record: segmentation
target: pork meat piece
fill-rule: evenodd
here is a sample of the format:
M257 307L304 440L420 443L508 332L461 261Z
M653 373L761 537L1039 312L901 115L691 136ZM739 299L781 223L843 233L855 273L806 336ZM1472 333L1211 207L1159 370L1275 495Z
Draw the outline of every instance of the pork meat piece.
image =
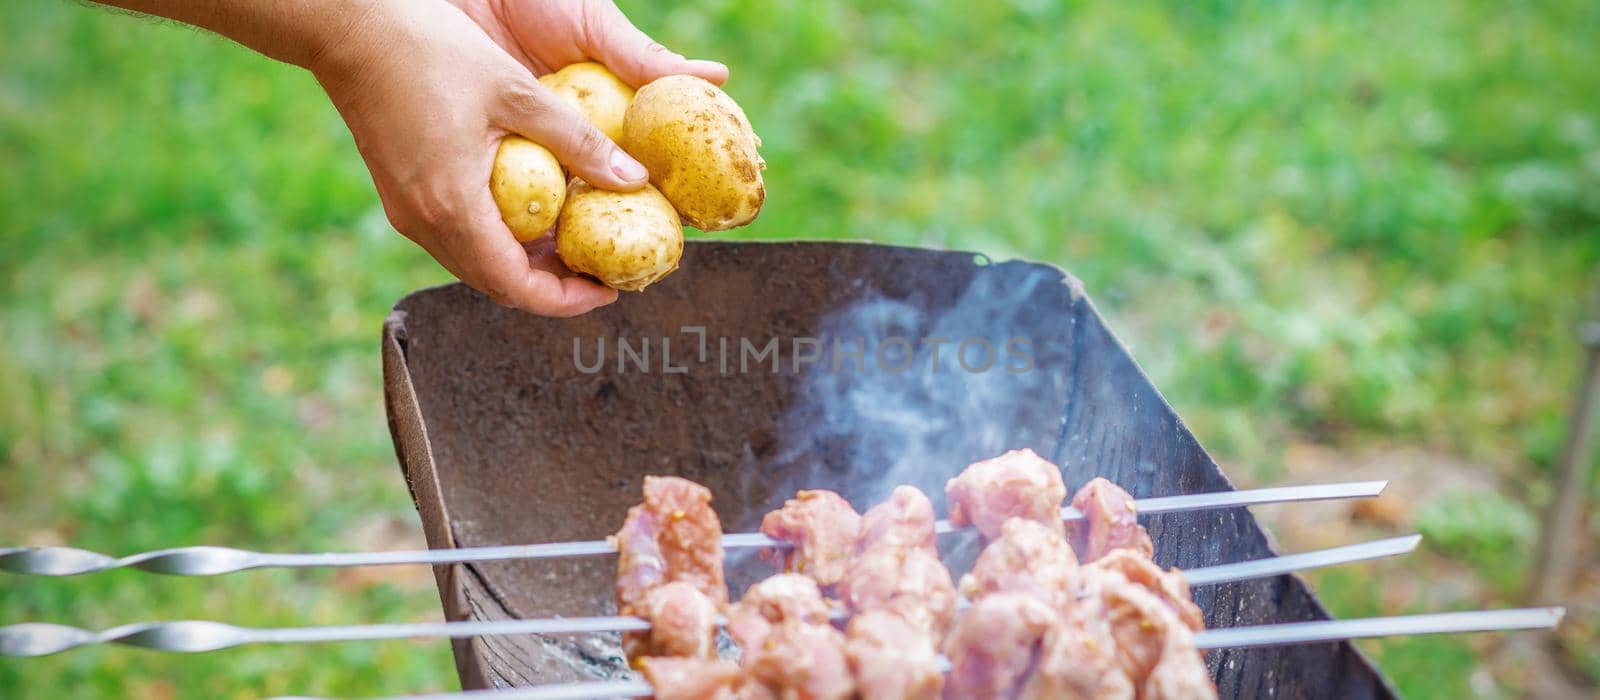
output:
M944 643L944 651L951 664L944 694L945 700L988 700L1015 697L1028 682L1031 671L1040 660L1044 640L1051 628L1061 624L1062 616L1051 606L1033 595L1016 592L1000 592L978 601L964 613Z
M938 700L944 686L944 677L932 638L894 613L886 610L871 610L852 617L846 632L846 647L847 659L856 680L860 700Z
M722 528L716 513L711 509L711 492L704 487L682 478L646 476L644 480L644 502L630 509L622 527L612 539L619 552L616 598L619 615L641 615L648 593L656 587L672 581L686 582L700 590L720 609L726 605L728 598L723 569Z
M1119 574L1088 577L1100 579L1097 589L1099 604L1104 607L1101 616L1109 627L1123 671L1141 689L1140 698L1149 698L1154 691L1162 697L1191 699L1216 698L1216 692L1189 628L1163 599L1145 586L1128 581Z
M796 574L779 574L752 585L741 599L729 608L727 630L742 649L741 665L753 686L740 688L740 700L763 698L848 698L854 691L854 683L845 658L845 637L830 624L828 605L814 579Z
M787 620L771 626L764 640L752 647L742 647L741 667L750 679L760 684L780 698L799 700L844 700L854 697L855 681L849 667L845 651L846 640L843 634L829 624L811 624L798 620Z
M761 557L778 563L782 571L804 574L811 577L824 587L835 585L843 575L851 556L860 527L861 517L846 500L835 492L824 490L801 490L781 508L769 513L763 518L760 531L770 537L791 544L793 548L764 550Z
M744 676L735 692L735 700L788 700L781 697L773 690L748 676Z
M1205 663L1203 654L1195 647L1192 635L1184 632L1169 637L1161 659L1144 682L1140 696L1141 700L1215 700L1219 695Z
M1153 544L1146 530L1138 523L1136 508L1131 495L1106 479L1097 476L1079 489L1070 503L1085 516L1074 522L1069 533L1069 539L1081 562L1089 563L1116 549L1132 549L1147 558L1153 556Z
M1140 686L1140 700L1197 700L1216 699L1217 692L1201 654L1196 647L1192 633L1161 600L1145 587L1134 584L1109 586L1105 590L1106 619L1116 643L1123 670Z
M746 674L739 684L735 692L735 700L789 700L786 698L782 698L776 692Z
M722 529L717 514L710 508L711 494L705 487L681 478L647 476L644 480L644 502L630 509L621 530L611 538L619 553L615 596L619 614L648 617L651 613L650 596L653 591L669 583L680 582L695 588L719 611L727 605L727 592L723 569ZM630 632L624 634L624 648L644 652L653 648L652 632Z
M729 607L727 632L744 650L761 646L773 626L790 621L815 625L828 625L830 609L813 579L797 574L779 574L752 585L738 602Z
M653 625L649 631L626 636L623 641L623 647L628 659L640 659L647 657L680 657L710 659L716 656L717 607L706 595L689 583L679 581L665 584L654 589L648 594L642 616L650 620Z
M1078 567L1077 559L1061 533L1032 520L1012 518L1002 526L1000 536L985 547L970 572L962 577L959 590L972 601L996 592L1011 591L1031 593L1060 607L1074 592Z
M1131 582L1144 586L1160 597L1189 629L1196 631L1204 629L1203 613L1193 601L1190 588L1185 575L1177 567L1164 572L1148 558L1136 550L1123 548L1113 550L1087 566L1102 570L1115 571Z
M1035 669L1017 695L1018 700L1134 700L1135 687L1118 662L1108 626L1102 618L1070 615L1046 633Z
M742 673L737 663L720 659L657 657L640 658L636 665L652 688L655 700L737 700L736 690L742 678Z
M1068 628L1078 628L1077 641L1094 647L1079 660L1084 665L1098 665L1105 660L1098 655L1101 648L1111 649L1116 672L1101 673L1101 690L1109 697L1127 697L1117 674L1124 677L1141 700L1151 697L1182 698L1215 698L1216 693L1203 659L1195 646L1194 633L1158 588L1130 580L1122 571L1144 576L1147 569L1093 563L1078 568L1077 594L1062 612ZM1067 682L1071 677L1051 671L1049 680L1064 687L1083 686L1083 681ZM1110 559L1109 564L1117 563L1132 552ZM1051 668L1043 662L1040 668Z
M880 545L855 558L838 588L838 593L853 614L873 610L885 610L898 614L917 629L933 638L941 638L955 618L957 597L951 575L933 550L920 547L905 549Z
M862 517L854 550L858 554L880 547L908 548L917 547L932 551L936 549L935 516L932 504L924 493L912 486L900 485L895 488L888 500L869 509Z
M950 521L957 526L975 525L986 541L997 538L1005 521L1017 516L1034 521L1062 533L1061 505L1067 493L1059 468L1027 449L1008 452L998 457L972 464L956 477L947 482L946 491Z

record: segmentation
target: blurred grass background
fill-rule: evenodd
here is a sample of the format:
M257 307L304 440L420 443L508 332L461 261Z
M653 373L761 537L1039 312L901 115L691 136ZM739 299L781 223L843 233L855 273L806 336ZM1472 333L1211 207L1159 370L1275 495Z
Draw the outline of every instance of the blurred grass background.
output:
M1430 465L1421 482L1469 472L1476 487L1445 491L1383 517L1356 513L1360 528L1427 533L1429 551L1400 562L1315 576L1322 597L1341 615L1517 603L1579 364L1573 328L1583 318L1600 246L1600 4L1584 1L1053 3L769 1L624 2L624 9L669 47L731 64L730 88L764 137L769 201L760 219L734 238L843 238L960 248L1058 263L1077 274L1190 425L1240 480L1263 482L1384 463L1384 454ZM389 305L408 290L449 279L419 250L389 230L348 133L309 75L195 31L64 2L0 3L0 543L66 543L118 553L201 542L285 551L397 546L419 539L382 416L376 336ZM455 688L445 644L398 642L242 649L191 657L97 648L35 661L0 660L0 695L7 697L251 697L296 693L355 696ZM212 581L157 579L126 572L69 580L0 579L0 622L52 621L98 627L148 618L211 618L256 625L433 619L439 613L430 575L261 571ZM1409 697L1501 696L1533 691L1517 664L1491 663L1491 640L1441 637L1366 644ZM1581 687L1600 678L1592 604L1570 626L1558 670Z

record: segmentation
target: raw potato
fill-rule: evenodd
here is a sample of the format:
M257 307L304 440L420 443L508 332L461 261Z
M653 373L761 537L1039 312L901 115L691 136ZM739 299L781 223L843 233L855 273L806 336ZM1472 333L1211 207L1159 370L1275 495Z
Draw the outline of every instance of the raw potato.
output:
M613 288L628 291L639 291L676 270L685 244L679 214L653 185L631 193L612 192L595 188L575 177L569 184L569 196L560 216L556 234L556 249L559 256L570 269L591 275Z
M636 92L600 63L587 62L569 65L555 72L539 77L539 82L559 95L581 111L587 119L609 138L616 142L621 139L625 114Z
M566 179L559 163L549 150L522 137L513 135L504 138L498 147L490 178L491 192L505 222L518 241L530 241L543 236L556 221L566 197Z
M650 170L651 181L672 204L687 224L704 231L721 231L749 223L757 216L766 196L760 172L766 167L757 150L760 143L743 111L725 92L701 78L676 74L658 79L639 89L625 117L621 146Z

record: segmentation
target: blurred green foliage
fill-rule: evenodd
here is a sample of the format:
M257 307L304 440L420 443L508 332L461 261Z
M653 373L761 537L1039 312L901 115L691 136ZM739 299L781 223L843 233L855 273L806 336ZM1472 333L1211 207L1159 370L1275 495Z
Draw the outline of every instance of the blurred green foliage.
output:
M1420 506L1413 518L1416 526L1435 550L1477 568L1481 577L1502 593L1513 595L1521 588L1521 575L1529 565L1539 526L1537 519L1525 505L1492 491L1450 493Z
M1439 634L1371 640L1362 644L1363 649L1379 659L1383 670L1407 697L1442 698L1466 698L1475 696L1469 677L1478 664L1473 650L1456 638ZM1368 617L1385 615L1441 612L1436 608L1412 604L1398 610L1388 608L1382 603L1383 592L1373 584L1373 576L1367 565L1348 566L1318 571L1315 581L1322 602L1343 617Z
M1023 0L990 3L707 0L651 3L629 0L623 7L669 47L731 64L730 86L765 139L769 202L759 221L735 238L841 238L962 248L1060 263L1080 277L1138 357L1208 446L1271 479L1291 438L1355 445L1375 439L1430 445L1503 466L1515 502L1444 505L1423 520L1448 552L1492 572L1527 534L1503 513L1540 506L1539 476L1554 460L1578 360L1573 335L1600 252L1600 9L1588 0L1094 3ZM350 137L309 76L195 31L64 2L0 3L0 511L0 542L60 540L116 553L202 542L280 550L348 548L376 523L414 523L381 416L376 336L387 307L405 292L449 277L387 226ZM444 644L396 642L296 648L250 648L187 658L102 648L33 661L0 661L0 693L8 697L251 697L287 693L357 696L455 687ZM211 581L156 579L127 572L65 581L0 580L0 621L41 620L100 626L147 618L210 618L255 625L407 620L438 615L430 586L312 572L260 572ZM1369 647L1412 697L1458 697L1476 660L1459 639L1430 637ZM1377 611L1371 581L1329 575L1319 581L1336 613Z

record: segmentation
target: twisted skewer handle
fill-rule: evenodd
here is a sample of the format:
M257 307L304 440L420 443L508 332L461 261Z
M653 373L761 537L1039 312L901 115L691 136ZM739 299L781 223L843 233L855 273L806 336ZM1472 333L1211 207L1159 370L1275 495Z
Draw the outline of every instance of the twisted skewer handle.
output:
M31 623L0 627L0 656L39 656L53 654L84 645L110 643L179 652L202 652L255 643L292 643L391 639L414 637L470 637L490 635L559 634L636 631L649 630L649 621L624 615L526 620L279 628L244 628L208 621L184 621L127 625L98 632L55 624ZM1267 577L1295 571L1390 556L1412 551L1420 541L1420 535L1415 535L1246 562L1191 569L1187 573L1193 585Z
M304 643L342 641L403 639L417 637L463 638L496 635L528 635L647 630L650 624L641 618L603 616L591 617L469 622L406 623L283 628L247 628L209 621L180 621L132 624L97 632L57 624L29 623L0 627L0 656L44 656L87 645L107 643L184 653L208 652L247 644L270 643Z
M72 547L22 547L0 548L0 570L32 575L71 576L129 567L160 574L194 576L217 575L259 568L343 567L410 564L440 564L603 555L616 553L615 545L606 540L410 551L323 553L266 553L223 547L206 546L165 549L118 558ZM1148 514L1235 507L1258 504L1373 497L1384 491L1387 481L1367 481L1244 490L1140 499L1133 502L1139 513ZM737 533L723 536L724 549L789 547L760 533ZM1061 510L1064 521L1082 520L1083 514L1070 506ZM936 532L947 533L959 530L943 519L935 524Z

